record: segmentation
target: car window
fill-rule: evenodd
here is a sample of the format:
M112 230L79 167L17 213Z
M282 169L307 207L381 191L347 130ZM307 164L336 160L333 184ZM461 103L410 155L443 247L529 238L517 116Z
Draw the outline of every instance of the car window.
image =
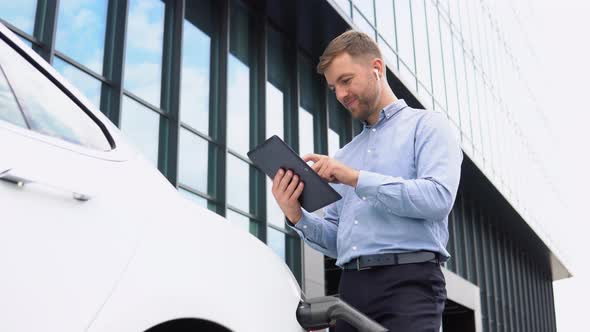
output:
M1 65L0 68L0 120L8 122L21 127L27 128L27 125L22 114L6 78Z
M105 134L95 121L71 99L42 73L4 42L0 42L0 62L5 78L9 82L29 129L46 135L60 138L66 141L102 151L111 150L111 146Z

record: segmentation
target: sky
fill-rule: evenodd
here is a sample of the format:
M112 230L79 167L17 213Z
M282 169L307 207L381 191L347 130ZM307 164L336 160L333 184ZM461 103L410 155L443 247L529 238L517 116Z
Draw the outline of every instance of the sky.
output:
M529 41L535 52L534 56L522 53L520 60L546 119L550 140L537 147L542 161L564 203L554 205L560 220L545 221L543 228L558 246L573 277L554 283L555 301L558 332L578 331L587 324L584 299L590 298L590 264L585 256L587 237L590 233L589 218L583 209L587 204L584 189L590 188L590 178L584 174L590 167L589 149L585 146L590 140L590 130L586 127L590 120L588 107L582 97L586 95L587 80L590 76L590 47L586 45L590 28L590 2L586 0L519 0L514 2L514 7L524 9L520 16ZM156 105L159 101L159 86L150 82L159 82L161 54L160 49L163 27L163 6L134 1L129 14L134 17L129 28L132 44L128 47L126 87L138 95L144 97L154 96L155 100L147 99ZM102 61L100 53L91 51L101 48L94 45L88 45L89 40L100 42L101 38L83 38L88 35L105 35L105 24L80 24L84 22L105 22L106 0L62 0L61 24L58 28L57 49L71 55L90 68L100 73ZM186 77L199 77L209 75L200 68L208 68L208 56L202 59L194 56L208 41L207 37L189 25L184 31L196 35L190 39L202 41L194 44L195 50L185 48L192 55L183 59L183 67L195 73ZM100 85L86 75L58 60L55 66L95 103L99 95ZM32 32L32 18L34 14L34 0L22 0L16 5L5 1L0 5L4 14L14 12L14 24L26 32ZM238 84L248 78L243 76L242 64L237 60L230 63L235 69L236 78L229 81ZM187 107L204 98L183 93L183 106ZM182 90L196 90L192 86L203 86L202 82L186 80ZM207 128L199 128L199 122L187 117L182 120L205 132ZM269 97L281 92L269 86ZM235 150L242 151L243 147L236 143ZM194 116L202 119L203 113ZM533 132L540 129L528 127ZM283 100L280 96L271 100Z
M590 49L587 42L590 25L588 18L590 11L590 2L580 0L564 0L558 1L537 0L529 2L535 18L530 24L529 37L536 50L536 64L530 74L534 90L545 114L555 142L554 146L545 148L543 159L566 206L562 218L544 225L563 253L573 278L554 282L555 301L558 332L578 331L588 329L586 299L590 298L590 265L586 256L588 237L590 233L589 217L585 210L588 195L584 191L590 187L590 178L584 174L590 167L589 150L587 146L590 139L590 131L587 126L590 121L589 107L583 97L588 94L588 85L587 81L590 76Z

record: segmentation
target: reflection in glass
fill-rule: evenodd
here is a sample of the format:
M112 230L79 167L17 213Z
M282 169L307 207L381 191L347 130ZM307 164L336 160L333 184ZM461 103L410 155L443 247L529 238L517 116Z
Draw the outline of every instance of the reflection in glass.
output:
M419 99L422 104L424 109L428 110L432 110L433 108L433 101L432 97L429 93L424 85L420 84L418 84L418 95Z
M28 124L32 130L50 136L57 137L69 142L104 151L112 149L110 144L99 126L76 104L45 76L6 44L0 42L0 63L8 81L9 81L20 104L27 117Z
M60 0L56 36L56 49L62 52L83 65L100 74L102 73L107 10L108 0L83 1L75 0Z
M350 0L337 0L335 1L338 5L343 11L347 16L350 16L351 11L350 13L351 5Z
M230 154L228 154L227 159L227 200L229 204L240 209L241 211L249 212L249 196L250 198L249 190L250 186L249 175L249 165L245 162Z
M373 39L375 38L375 30L371 25L359 12L355 7L354 11L354 15L353 18L356 25L359 27L360 31L361 31L367 34Z
M266 88L266 138L276 135L283 139L283 93L271 83L267 81ZM271 223L280 227L284 227L284 216L273 195L272 194L272 181L266 176L266 196L267 218L268 223Z
M286 249L285 241L286 243L285 234L270 227L267 227L267 245L280 257L284 260L286 259Z
M125 88L154 106L160 107L160 97L164 19L164 11L165 7L164 2L156 0L131 0L129 4L129 14L127 26L127 38L125 68L124 83Z
M400 74L404 80L411 84L409 89L414 89L415 77L410 73L413 73L415 69L414 58L414 45L412 28L410 4L409 0L399 0L394 2L395 6L396 21L398 44L398 54L403 62L400 66Z
M187 130L183 128L181 128L179 140L179 154L178 177L179 182L180 182L204 193L207 193L207 177L208 163L207 159L208 153L208 142Z
M374 9L374 5L373 0L353 0L354 4L362 13L367 20L369 22L373 24L374 24L375 20ZM356 19L356 13L355 15L355 21Z
M412 10L413 26L415 49L416 67L418 78L422 85L429 91L431 90L430 63L429 54L428 52L429 48L427 36L427 28L424 4L424 0L412 1Z
M480 77L474 69L473 61L469 60L466 62L468 79L472 88L469 92L470 92L470 109L472 129L472 136L474 147L481 152L483 148L481 139L482 135L481 121L480 118L482 112L480 108L481 98L480 82Z
M377 21L377 27L380 33L390 46L395 48L396 43L395 32L394 10L394 6L392 0L376 0L375 3L376 7Z
M302 156L306 154L314 153L314 146L313 123L313 115L303 108L301 106L299 109L299 154Z
M250 219L247 217L241 214L228 209L226 213L226 217L230 223L231 223L237 226L247 232L250 232Z
M228 62L228 89L227 93L228 111L228 144L230 148L245 156L249 149L249 115L250 111L249 107L250 103L249 98L249 68L237 58L233 55L229 53Z
M125 95L123 102L121 113L121 121L120 128L126 135L139 149L148 160L155 166L157 166L158 160L158 153L159 119L159 115L130 98Z
M480 107L479 109L481 125L482 137L482 143L484 158L487 159L485 165L487 167L491 166L491 161L492 157L491 152L492 148L490 139L491 133L490 127L491 129L491 117L489 116L488 103L489 90L487 85L483 81L483 79L480 75L480 87L479 91L480 101Z
M469 93L470 97L469 102L469 113L471 120L471 142L473 142L473 147L481 153L481 131L479 119L479 94L477 80L476 82L477 76L473 67L473 63L469 58L465 58L465 74L466 72L465 81L469 89Z
M283 114L284 110L283 105L283 93L271 83L267 81L266 88L266 99L267 97L266 106L266 138L276 135L283 139Z
M455 75L459 106L460 121L461 131L466 135L469 140L471 139L471 121L469 111L468 91L469 87L466 78L465 80L464 54L462 46L454 37L452 40L453 52L455 63ZM450 36L450 29L446 23L441 28L443 33L448 33ZM449 66L447 61L452 60L445 57L445 69ZM453 87L448 81L446 85L452 89Z
M346 138L346 130L350 125L350 116L348 111L344 109L342 105L337 100L334 94L330 94L327 101L328 109L328 154L333 157L341 146L341 138ZM356 134L362 130L362 126L359 121L355 120L353 122L353 130Z
M36 0L21 0L17 1L0 1L0 8L1 18L5 20L19 29L30 35L32 35L34 31L34 21L36 12L37 2Z
M393 51L392 46L389 44L385 42L383 38L379 37L378 40L378 44L384 58L387 68L391 68L393 72L393 68L398 68L397 62L397 57Z
M330 128L328 130L328 152L329 156L333 157L340 147L340 136L337 132Z
M0 65L0 121L5 121L24 128L28 128L15 98L3 72Z
M178 190L181 195L182 196L190 201L195 203L199 206L204 207L202 208L207 208L208 203L206 199L191 192L182 188L178 188Z
M432 76L433 85L432 89L436 99L441 105L445 105L447 100L444 77L443 64L443 58L441 40L439 29L439 21L437 9L430 1L426 1L428 28L430 51L430 56Z
M93 103L96 108L100 108L101 86L101 82L66 62L55 56L53 64L59 73L63 76L74 86L79 90Z
M209 97L210 75L210 60L211 38L199 29L189 21L185 19L184 26L181 77L181 90L180 113L181 121L204 134L208 135L209 131Z

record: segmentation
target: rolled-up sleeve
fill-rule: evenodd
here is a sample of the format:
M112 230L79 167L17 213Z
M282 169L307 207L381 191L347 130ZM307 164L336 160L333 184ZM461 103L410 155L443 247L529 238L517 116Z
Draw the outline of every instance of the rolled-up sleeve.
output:
M357 186L355 191L358 196L373 207L382 209L389 213L404 217L429 220L441 220L447 217L454 203L459 183L461 167L463 156L459 143L453 134L449 124L443 114L432 112L421 120L416 129L415 140L415 162L417 175L417 179L407 179L365 171L360 171Z

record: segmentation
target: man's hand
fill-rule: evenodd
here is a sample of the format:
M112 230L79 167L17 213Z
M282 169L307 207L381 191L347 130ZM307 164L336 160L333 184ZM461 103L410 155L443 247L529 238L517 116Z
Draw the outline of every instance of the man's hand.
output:
M299 177L290 170L285 173L284 169L279 169L273 180L272 193L280 208L291 223L296 224L302 218L301 206L298 199L302 192L304 187L304 183L299 181Z
M332 158L324 155L312 154L308 154L303 157L304 162L313 161L312 169L317 173L325 180L332 183L342 183L354 187L356 187L358 181L359 171L349 167Z

